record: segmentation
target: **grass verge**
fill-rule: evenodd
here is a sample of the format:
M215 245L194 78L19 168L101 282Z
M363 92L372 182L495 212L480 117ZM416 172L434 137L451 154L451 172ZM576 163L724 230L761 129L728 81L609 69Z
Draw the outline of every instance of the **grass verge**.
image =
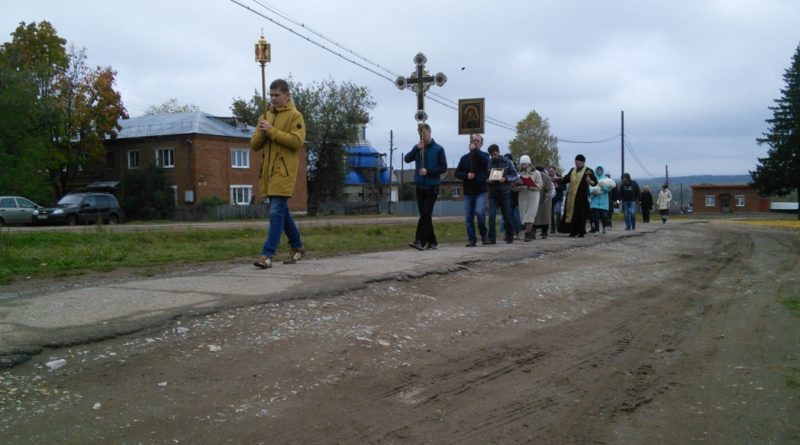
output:
M124 267L146 267L231 260L239 258L257 256L266 235L265 229L206 229L171 231L114 232L103 230L101 225L95 232L50 232L0 233L0 284L6 284L15 279L73 275L89 271L108 271ZM335 225L302 228L303 241L312 258L406 248L407 243L414 238L415 224ZM462 242L465 238L464 222L434 223L439 243ZM278 255L287 255L288 246L283 236Z

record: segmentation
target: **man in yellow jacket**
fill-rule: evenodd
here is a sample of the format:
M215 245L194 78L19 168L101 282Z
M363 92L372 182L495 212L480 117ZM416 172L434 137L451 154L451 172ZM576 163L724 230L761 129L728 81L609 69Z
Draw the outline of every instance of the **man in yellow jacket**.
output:
M286 233L291 249L289 256L283 264L294 264L304 256L305 252L299 231L288 209L288 199L293 195L297 177L298 157L304 144L306 132L303 116L296 108L290 97L289 85L284 79L277 79L270 84L271 107L259 121L255 132L250 141L250 146L252 150L261 152L261 164L259 182L261 196L269 197L270 207L270 222L267 237L262 247L261 254L253 264L257 267L264 269L272 267L272 258L277 250L282 232Z

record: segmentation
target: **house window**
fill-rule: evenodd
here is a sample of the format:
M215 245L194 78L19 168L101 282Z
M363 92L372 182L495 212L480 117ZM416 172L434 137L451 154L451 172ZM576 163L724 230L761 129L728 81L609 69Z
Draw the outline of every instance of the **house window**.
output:
M231 204L242 205L246 205L250 204L252 195L252 185L230 185L230 200Z
M705 202L705 206L708 207L714 207L715 205L715 196L713 195L706 195Z
M128 165L128 169L135 169L139 167L140 158L139 155L139 151L137 150L131 150L127 152Z
M165 168L174 168L174 149L170 148L165 149L156 149L156 162L157 166Z
M736 195L735 197L736 207L745 207L745 196L743 195Z
M452 197L457 198L461 196L461 188L459 187L453 187L452 192Z
M171 188L173 192L173 196L174 202L177 207L178 203L178 190L177 185L173 185L169 188Z
M250 168L249 158L249 154L250 150L242 149L231 149L231 166L234 168Z

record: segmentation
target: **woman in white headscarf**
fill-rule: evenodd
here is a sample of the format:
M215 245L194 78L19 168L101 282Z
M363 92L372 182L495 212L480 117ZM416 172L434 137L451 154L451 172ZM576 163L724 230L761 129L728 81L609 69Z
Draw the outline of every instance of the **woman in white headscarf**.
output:
M534 223L538 209L540 197L540 192L543 185L541 174L532 164L529 155L524 155L520 158L519 165L518 179L515 185L519 192L519 208L522 221L525 227L525 235L524 239L526 242L534 239Z

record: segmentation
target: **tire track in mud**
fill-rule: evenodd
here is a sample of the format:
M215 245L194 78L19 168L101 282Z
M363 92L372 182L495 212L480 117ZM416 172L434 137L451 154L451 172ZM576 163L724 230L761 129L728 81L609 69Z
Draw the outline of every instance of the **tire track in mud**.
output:
M678 348L682 337L690 335L693 323L701 320L709 305L703 301L703 294L713 288L715 281L746 262L753 246L740 236L732 240L716 241L706 251L683 258L694 270L681 280L668 286L655 285L640 289L630 285L619 292L625 295L603 310L573 322L531 333L530 338L518 340L519 344L504 344L436 365L447 371L433 372L427 378L417 374L408 376L401 385L378 396L386 398L393 397L409 405L423 418L430 418L430 409L453 414L470 413L464 406L481 399L483 419L473 419L454 431L448 443L477 443L485 441L509 441L509 432L520 441L589 442L617 416L632 412L675 385L668 362ZM412 421L385 433L381 439L390 440L406 437L419 426ZM510 395L507 380L518 379L520 373L530 376L530 382L517 386ZM414 440L425 436L415 435Z

